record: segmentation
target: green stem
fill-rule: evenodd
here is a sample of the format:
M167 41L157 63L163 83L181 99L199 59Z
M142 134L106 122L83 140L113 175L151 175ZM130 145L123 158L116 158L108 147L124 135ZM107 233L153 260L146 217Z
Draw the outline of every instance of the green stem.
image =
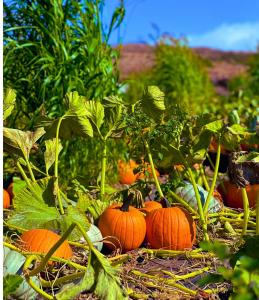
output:
M256 235L259 235L259 191L257 192L256 205Z
M183 205L186 209L194 215L197 216L197 212L182 198L175 193L173 191L169 190L169 194L178 202Z
M107 149L106 140L103 140L103 148L102 153L101 170L101 186L100 195L101 201L104 201L105 187L106 168L107 154Z
M46 255L42 260L38 267L37 267L31 271L27 272L28 276L34 276L43 271L48 262L57 249L58 249L67 238L76 226L76 224L72 223L69 227L59 240L53 245ZM24 270L25 272L25 268L24 266Z
M55 279L51 281L47 281L41 278L40 280L43 287L52 287L57 286L64 283L68 281L72 281L82 277L84 276L85 272L78 272L76 273L67 275L60 278Z
M64 210L61 197L59 188L58 175L58 165L59 147L59 134L61 123L64 117L63 115L59 120L57 125L56 134L56 139L55 156L55 165L54 169L55 183L55 187L57 195L58 202L60 210L61 215L65 214L64 213Z
M203 183L205 187L205 188L208 192L210 189L206 176L204 170L203 166L201 164L200 168L200 172L202 177Z
M189 175L191 183L192 183L194 189L195 195L197 201L199 217L200 217L200 221L204 236L205 241L209 241L209 237L207 229L207 224L204 215L202 204L199 192L191 169L187 164L187 171Z
M20 172L28 187L32 188L31 182L30 181L23 169L18 160L17 162L17 166Z
M164 198L164 196L159 183L156 173L154 165L152 156L149 145L145 139L144 140L144 144L147 151L149 161L151 168L152 173L155 183L157 190L159 194L160 198Z
M203 209L204 213L207 217L207 214L211 198L212 195L214 191L218 174L219 165L220 161L220 148L221 150L220 142L218 142L217 152L215 168L214 169L214 173L212 183L206 200Z
M241 190L242 194L243 204L244 214L243 227L241 235L242 236L246 234L248 222L249 216L249 203L247 195L246 188L242 188Z
M27 167L31 177L32 181L35 182L36 181L32 170L30 164L30 163L26 155L24 155Z
M39 295L43 296L44 299L54 300L55 298L44 291L39 287L37 286L29 274L25 272L25 278L27 282ZM24 270L27 270L33 261L33 259L34 261L37 257L33 255L27 258L24 264Z

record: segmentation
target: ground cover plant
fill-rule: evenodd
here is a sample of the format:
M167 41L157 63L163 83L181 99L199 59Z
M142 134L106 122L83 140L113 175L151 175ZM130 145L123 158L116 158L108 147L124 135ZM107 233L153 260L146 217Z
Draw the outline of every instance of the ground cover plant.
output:
M258 131L257 89L255 88L256 64L251 67L252 94L246 91L231 94L228 98L223 98L212 108L209 102L204 101L205 110L189 108L200 105L202 97L216 97L202 68L199 70L189 48L179 43L171 50L179 55L173 57L170 48L162 44L160 60L165 56L165 62L160 62L158 86L152 80L138 87L133 101L128 101L133 90L128 91L128 95L118 92L119 84L115 75L106 76L100 61L103 58L113 73L112 50L106 42L114 26L118 26L123 18L123 5L115 11L106 36L100 34L102 24L98 18L103 2L87 1L90 9L79 14L77 1L34 2L38 10L32 11L31 2L19 3L15 16L12 21L11 6L4 5L7 12L6 35L8 43L5 46L6 73L2 119L4 120L3 145L4 145L3 227L4 227L4 299L257 299L259 297L258 248L259 248L259 132ZM38 36L30 26L36 26L37 13L46 17L53 29L62 25L71 27L67 34L72 34L64 45L62 33L52 32L60 43L49 43L49 39L36 40L47 33L39 26ZM193 69L190 67L186 82L191 81L190 89L172 81L174 92L165 88L171 77L169 66L171 61L176 71L190 57ZM66 52L73 57L52 78L46 67L46 54L50 52L57 64ZM26 54L28 69L21 73L24 80L12 81L13 62ZM80 41L85 39L93 42L89 55L77 61L75 55L81 46ZM85 72L75 86L67 79L76 75L73 72ZM77 36L80 46L68 42ZM41 71L50 80L40 82ZM193 82L194 72L202 72ZM203 86L209 93L203 96L201 91ZM82 170L94 167L94 170L82 173ZM35 101L36 113L30 105ZM85 63L85 69L76 65ZM23 63L16 68L21 71ZM22 111L27 113L27 117L22 116ZM50 51L59 49L56 54ZM82 29L84 19L86 27ZM72 60L75 70L70 65ZM74 18L79 17L79 23Z

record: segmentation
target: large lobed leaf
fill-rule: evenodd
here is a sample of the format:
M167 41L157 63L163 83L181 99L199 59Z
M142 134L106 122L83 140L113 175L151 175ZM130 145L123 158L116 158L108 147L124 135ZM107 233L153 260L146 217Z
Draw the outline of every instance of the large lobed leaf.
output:
M47 227L51 228L51 223L55 220L59 219L59 213L55 205L55 197L53 193L54 178L48 177L37 181L31 184L32 188L27 187L19 191L15 196L13 200L14 210L8 221L8 224L17 226L25 229L40 228Z
M17 130L19 129L5 128L3 130L3 135L4 149L5 149L10 152L13 153L29 158L29 154L32 148L38 139L42 137L45 133L45 131L43 127L39 127L35 132L25 131Z

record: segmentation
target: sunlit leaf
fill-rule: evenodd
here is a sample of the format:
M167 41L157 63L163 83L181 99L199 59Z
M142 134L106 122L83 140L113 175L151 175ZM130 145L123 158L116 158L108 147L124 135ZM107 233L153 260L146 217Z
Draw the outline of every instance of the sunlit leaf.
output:
M104 108L102 104L100 102L96 101L86 101L85 103L86 107L90 114L89 118L90 118L97 128L100 129L100 128L104 121Z
M213 122L212 122L208 124L207 124L203 127L206 127L204 128L214 133L220 133L218 132L222 131L223 127L224 127L224 123L223 120L218 120Z
M13 201L14 209L8 221L9 225L15 225L19 227L27 229L47 227L48 222L50 228L50 222L59 219L59 213L55 206L55 196L53 195L54 181L53 177L49 177L36 181L35 183L31 183L32 188L27 187L21 190L14 196Z
M16 98L16 92L12 89L8 88L4 93L3 110L3 120L6 120L12 112L13 109L15 104Z
M49 168L52 166L55 161L56 147L56 138L54 138L50 140L46 140L45 143L46 149L44 155L45 164L46 168L46 172L48 173ZM62 145L60 141L59 140L58 147L58 152L59 154L62 149Z
M22 154L29 158L29 154L32 148L38 139L42 137L45 133L45 131L43 127L39 127L35 132L25 131L17 130L19 129L5 128L3 130L3 135L4 149L6 149L12 153L14 153L20 155Z
M142 109L146 114L152 118L157 121L161 120L162 116L162 114L165 110L165 106L164 99L165 96L163 92L156 86L149 86L145 88L143 97L141 102L142 104Z

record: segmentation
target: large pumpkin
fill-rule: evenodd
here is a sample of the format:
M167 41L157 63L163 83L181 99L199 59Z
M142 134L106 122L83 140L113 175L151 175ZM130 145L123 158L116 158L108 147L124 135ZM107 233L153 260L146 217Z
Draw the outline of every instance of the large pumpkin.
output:
M239 188L234 184L229 181L226 181L222 184L224 184L225 192L224 191L220 185L218 188L223 196L226 205L233 208L243 208L243 204L242 193L241 188ZM256 204L256 198L259 191L259 184L252 184L254 185L250 185L246 186L246 190L250 207L254 207Z
M47 253L51 248L61 237L57 234L49 230L43 229L33 229L27 231L22 234L20 238L21 240L21 247L26 251L41 253ZM67 259L71 258L73 254L72 250L67 241L64 241L60 247L54 252L53 256L54 256Z
M9 193L4 189L3 190L3 207L4 209L8 209L10 206L10 202L11 202Z
M196 234L196 226L194 221L192 217L189 212L182 208L178 207L172 207L168 208L163 208L153 211L147 215L146 220L147 229L146 234L146 238L151 248L158 249L182 250L191 248L195 240Z
M133 170L138 166L134 160L131 160L127 163L121 160L118 163L119 179L120 183L125 184L131 184L135 182L137 180L138 176L137 174L134 174Z
M144 240L146 232L146 224L145 219L142 213L137 209L131 206L128 206L124 209L125 206L120 204L116 204L107 208L99 218L98 226L103 236L108 243L106 243L107 247L113 250L116 248L121 248L123 252L135 249L141 245Z

